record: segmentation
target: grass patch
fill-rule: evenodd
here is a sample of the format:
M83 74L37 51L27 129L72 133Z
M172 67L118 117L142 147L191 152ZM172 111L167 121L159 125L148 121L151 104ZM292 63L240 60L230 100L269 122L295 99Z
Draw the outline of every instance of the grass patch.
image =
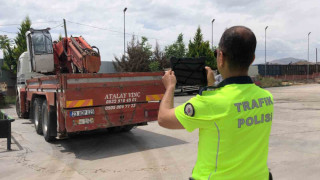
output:
M4 96L0 97L0 107L3 107L10 104L15 104L16 98L16 96Z
M5 102L8 104L15 104L16 100L16 96L6 96L5 98Z
M261 78L260 83L261 81L261 87L265 88L266 87L277 87L282 86L282 80L277 79L270 77L271 78L267 77L269 78Z

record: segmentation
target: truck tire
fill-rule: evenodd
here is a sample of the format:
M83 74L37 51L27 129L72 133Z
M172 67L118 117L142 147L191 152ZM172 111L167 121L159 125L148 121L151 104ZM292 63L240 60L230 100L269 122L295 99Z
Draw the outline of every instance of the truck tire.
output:
M56 114L55 110L52 110L48 109L47 105L47 101L45 99L42 104L42 121L43 119L42 126L43 134L44 138L47 142L51 142L51 141L55 140L56 134Z
M37 134L42 135L43 132L42 127L42 110L41 112L43 100L42 98L35 98L33 103L32 110L32 120L34 123L34 124Z
M22 117L20 109L20 104L18 94L16 97L16 112L19 118L23 118Z
M20 100L17 94L16 101L16 112L19 118L21 118L28 119L29 117L29 113L28 112L22 113L21 112L20 106L21 108L20 102Z

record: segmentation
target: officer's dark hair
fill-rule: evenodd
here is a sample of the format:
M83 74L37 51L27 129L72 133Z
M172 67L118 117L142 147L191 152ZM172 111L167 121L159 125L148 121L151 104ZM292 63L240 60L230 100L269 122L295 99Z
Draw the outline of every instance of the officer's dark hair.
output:
M255 53L256 43L256 38L254 34L249 28L242 26L233 26L225 31L222 36L219 43L219 48L222 52L228 63L230 70L247 70L254 59Z

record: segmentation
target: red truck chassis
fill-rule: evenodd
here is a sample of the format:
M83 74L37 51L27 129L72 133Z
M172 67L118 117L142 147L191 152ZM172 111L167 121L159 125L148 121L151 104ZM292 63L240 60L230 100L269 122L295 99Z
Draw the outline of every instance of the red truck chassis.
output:
M125 73L103 74L61 74L50 76L39 77L28 80L26 88L21 90L20 95L22 113L28 113L32 116L34 114L32 106L36 99L42 100L38 102L46 103L48 113L42 113L43 119L49 119L48 127L50 131L50 137L56 137L57 135L64 136L68 133L85 131L113 127L122 127L130 125L144 125L148 122L157 120L159 104L165 90L161 82L162 72L156 72L154 73Z

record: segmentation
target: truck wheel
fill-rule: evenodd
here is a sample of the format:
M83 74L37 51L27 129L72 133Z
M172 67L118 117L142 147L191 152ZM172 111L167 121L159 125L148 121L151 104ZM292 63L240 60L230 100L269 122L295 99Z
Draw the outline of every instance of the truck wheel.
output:
M49 109L48 109L47 105L47 101L45 99L44 102L42 104L42 118L43 122L42 123L42 127L44 138L47 142L51 142L51 141L55 140L56 135L54 136L51 134L55 134L57 133L53 131L56 131L56 112Z
M16 112L19 118L23 118L22 117L20 109L20 104L18 94L16 97Z
M133 125L125 125L127 126L123 126L121 130L121 132L128 132L132 130L135 126Z
M43 100L40 98L35 98L33 104L32 113L33 113L32 115L32 119L34 123L37 134L42 135L43 132L42 127L42 117L41 112L42 114L41 108Z
M24 118L25 119L29 118L29 113L28 112L22 113L21 114L20 106L21 108L20 104L20 100L17 94L16 101L16 112L19 118Z

